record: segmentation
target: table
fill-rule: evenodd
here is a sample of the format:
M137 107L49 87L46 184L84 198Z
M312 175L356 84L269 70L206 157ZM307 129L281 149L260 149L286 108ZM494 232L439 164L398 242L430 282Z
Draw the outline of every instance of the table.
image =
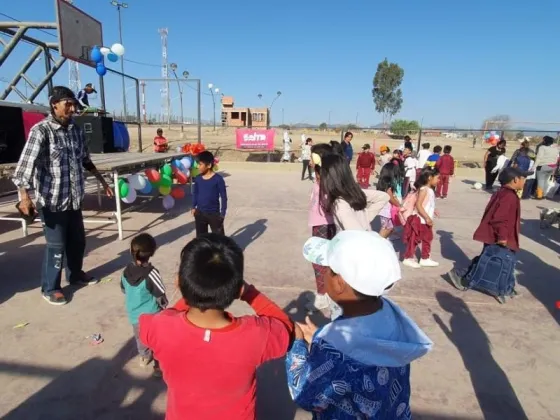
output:
M118 185L119 176L126 174L130 174L142 171L148 168L157 168L164 164L176 159L180 159L188 155L181 153L165 153L157 154L133 152L92 154L91 159L100 173L105 176L110 175L114 186ZM119 240L123 239L122 217L121 198L119 189L114 187L115 203L115 211L113 215L117 220L111 223L117 223ZM16 168L17 163L8 163L6 164L0 164L0 178L5 177L11 177ZM22 225L23 235L27 236L27 225L23 219L18 217L0 217L0 220L20 221ZM101 189L98 182L97 188L98 202L101 203ZM91 220L85 219L84 222L97 223L107 223L107 221Z

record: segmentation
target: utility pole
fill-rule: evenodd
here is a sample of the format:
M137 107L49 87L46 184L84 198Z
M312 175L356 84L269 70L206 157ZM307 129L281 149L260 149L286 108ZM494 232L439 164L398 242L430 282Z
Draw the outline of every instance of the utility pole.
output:
M110 4L117 8L118 13L119 35L119 41L121 45L123 45L122 30L122 25L121 8L128 9L128 3L122 3L118 1L112 0ZM124 60L121 56L120 63L121 70L122 76L122 95L125 120L126 122L128 119L127 105L126 98L125 78L124 73Z
M161 115L162 121L167 121L168 127L169 129L170 125L170 108L169 85L169 79L168 81L169 74L168 69L167 48L167 44L168 28L162 28L158 30L161 37L162 53L162 69L161 73L163 80L164 78L163 85L161 89Z

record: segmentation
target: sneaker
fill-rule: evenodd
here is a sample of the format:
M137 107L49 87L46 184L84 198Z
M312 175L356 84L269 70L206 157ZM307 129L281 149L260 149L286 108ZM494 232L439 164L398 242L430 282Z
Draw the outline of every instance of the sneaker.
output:
M140 357L139 362L140 367L146 368L152 362L152 358L148 357Z
M437 267L439 266L439 262L434 261L430 259L421 259L419 265L422 267Z
M55 291L48 293L44 293L42 296L49 304L57 306L61 306L67 304L67 300L64 295L61 291Z
M92 276L90 276L84 272L83 272L79 275L78 279L70 279L69 283L73 285L80 285L85 286L94 285L98 283L99 283L99 279L96 278Z
M305 305L308 310L314 311L318 311L329 308L329 299L327 295L323 294L315 293L313 296L312 300L310 300L308 304Z
M457 289L463 291L467 290L467 286L466 288L464 284L464 279L459 275L455 269L452 269L448 274L449 279L451 284Z
M411 259L404 259L402 264L411 268L415 268L416 269L421 267L421 266L415 259L409 258Z

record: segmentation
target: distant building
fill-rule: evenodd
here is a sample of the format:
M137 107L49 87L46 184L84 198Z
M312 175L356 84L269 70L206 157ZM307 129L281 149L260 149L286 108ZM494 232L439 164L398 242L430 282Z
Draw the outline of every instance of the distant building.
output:
M443 133L439 130L424 129L422 132L423 135L429 137L440 137L442 134Z
M266 128L268 126L269 116L269 108L257 108L235 107L234 104L234 98L230 96L222 96L221 101L222 106L221 113L221 123L223 127L262 127Z

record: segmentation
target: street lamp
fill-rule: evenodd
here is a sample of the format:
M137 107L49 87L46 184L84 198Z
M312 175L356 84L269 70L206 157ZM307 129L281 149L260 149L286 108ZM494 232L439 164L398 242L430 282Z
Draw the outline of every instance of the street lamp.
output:
M123 2L115 1L117 0L113 0L109 3L113 6L116 7L118 12L119 28L119 41L121 45L123 44L122 33L121 9L125 9L128 8L128 4ZM124 71L124 60L121 56L120 65L121 65L122 81L123 104L125 119L126 121L128 118L126 98L125 80Z
M269 107L269 110L267 118L267 129L271 128L270 127L270 115L272 108L272 107L276 101L281 95L282 93L281 91L277 91L276 96L271 103Z
M184 138L184 122L183 101L183 91L176 72L177 68L177 64L175 63L171 63L170 68L173 73L173 74L176 79L179 91L180 98L180 102L181 124L181 138ZM189 71L184 71L182 74L185 79L187 79L189 75Z
M208 84L208 90L209 88L212 97L213 103L213 131L217 130L216 129L216 111L215 94L218 95L220 91L219 88L214 88L214 85L211 83Z

